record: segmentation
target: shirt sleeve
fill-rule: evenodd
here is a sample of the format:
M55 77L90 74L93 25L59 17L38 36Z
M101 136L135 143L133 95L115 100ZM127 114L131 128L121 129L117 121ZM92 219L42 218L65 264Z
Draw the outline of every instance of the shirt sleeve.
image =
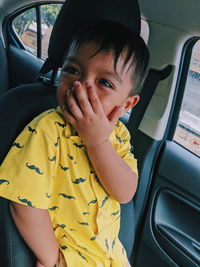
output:
M130 134L128 130L124 125L124 124L120 122L118 126L118 130L116 134L116 138L117 138L119 144L117 147L117 151L121 158L126 162L136 175L138 175L137 163L137 159L136 159L131 151L130 136Z
M55 149L52 140L45 134L43 130L38 127L34 127L29 125L23 131L14 142L10 150L0 168L0 196L11 200L15 202L37 208L48 209L51 196L53 175L55 162Z

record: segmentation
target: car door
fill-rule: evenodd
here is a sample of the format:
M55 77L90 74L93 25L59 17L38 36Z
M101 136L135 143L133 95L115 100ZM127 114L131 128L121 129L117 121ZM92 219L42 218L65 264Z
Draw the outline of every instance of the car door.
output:
M142 176L146 176L141 185L135 201L136 209L139 208L140 216L137 222L135 247L132 256L133 266L138 267L145 267L150 266L159 267L178 266L195 267L200 266L200 161L200 73L200 59L199 55L200 47L200 43L199 38L195 37L188 40L184 45L175 92L167 127L164 136L162 140L154 140L145 134L138 130L135 145L136 154L141 160L139 165ZM143 208L140 208L141 202L144 202Z

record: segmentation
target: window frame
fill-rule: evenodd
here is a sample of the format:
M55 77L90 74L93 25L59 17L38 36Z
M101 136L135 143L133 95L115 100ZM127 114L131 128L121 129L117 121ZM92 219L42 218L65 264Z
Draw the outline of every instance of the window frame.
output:
M42 55L42 43L41 32L42 34L41 25L41 8L39 8L43 5L56 4L62 4L63 6L64 1L54 1L48 2L50 1L44 1L46 2L33 3L25 6L15 11L11 14L7 16L3 23L3 34L8 38L9 42L9 44L16 46L14 47L20 48L30 53L40 59L44 61L46 60L41 57ZM36 54L27 49L23 43L18 37L16 32L13 26L13 21L16 17L34 7L36 15L37 31L37 52Z
M177 144L196 156L200 157L191 150L179 143L174 139L175 132L178 124L179 116L181 109L183 101L183 99L186 89L186 81L187 83L189 69L192 56L193 48L195 46L196 42L200 40L200 36L196 36L187 40L184 45L182 51L180 63L177 80L175 88L174 97L168 122L167 128L165 134L164 140L169 140L176 143Z

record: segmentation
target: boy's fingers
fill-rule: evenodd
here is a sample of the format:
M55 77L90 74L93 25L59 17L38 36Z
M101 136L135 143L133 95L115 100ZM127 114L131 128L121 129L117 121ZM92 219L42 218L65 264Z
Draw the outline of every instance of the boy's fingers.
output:
M96 113L102 113L102 112L104 113L103 107L98 96L96 92L92 86L93 85L87 84L86 83L86 88L88 95L88 97L90 101L90 103L95 114Z
M114 125L116 125L117 122L122 115L123 117L123 115L125 111L123 107L116 107L109 115L108 117L110 122Z
M68 94L66 98L67 103L67 107L66 111L67 111L73 115L76 119L79 119L83 117L83 114L79 106L76 101L76 100L73 95L73 91L72 93Z
M63 113L67 121L71 123L73 125L75 125L76 121L77 120L73 117L72 113L71 115L70 113L66 106L64 104L62 107Z
M89 113L93 112L93 110L91 106L90 101L88 99L87 95L80 82L76 81L75 83L74 81L75 92L77 99L79 105L81 110L84 115L91 114Z

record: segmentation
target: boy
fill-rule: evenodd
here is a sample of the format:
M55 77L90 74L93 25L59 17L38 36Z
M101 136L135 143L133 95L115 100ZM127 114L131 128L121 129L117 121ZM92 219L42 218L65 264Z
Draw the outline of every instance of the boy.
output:
M137 163L130 151L129 135L125 126L117 120L130 108L136 105L139 100L137 92L140 83L145 74L148 60L148 51L144 42L139 36L121 24L112 22L98 22L86 26L74 36L65 59L57 92L59 107L45 112L33 120L18 137L2 165L0 171L0 195L11 200L10 208L12 216L19 231L28 245L32 250L38 260L36 266L54 267L61 253L58 265L71 267L98 266L105 266L122 267L128 264L126 253L118 238L120 219L120 203L128 203L134 195L137 187Z

